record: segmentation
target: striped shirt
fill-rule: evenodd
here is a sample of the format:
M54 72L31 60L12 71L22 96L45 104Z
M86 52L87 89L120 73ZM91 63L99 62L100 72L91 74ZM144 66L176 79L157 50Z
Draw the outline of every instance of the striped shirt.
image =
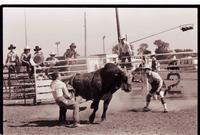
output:
M23 52L20 58L20 59L23 63L24 61L29 62L31 57L31 53L29 53L27 54Z

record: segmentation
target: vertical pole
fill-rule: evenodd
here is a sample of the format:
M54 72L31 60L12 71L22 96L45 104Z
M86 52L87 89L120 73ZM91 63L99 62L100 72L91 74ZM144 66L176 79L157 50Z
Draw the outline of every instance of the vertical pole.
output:
M26 106L26 97L25 92L26 94L25 82L25 78L23 78L24 86L23 90L24 90L23 96L24 98L24 103Z
M120 43L120 39L119 39L121 35L120 32L120 26L118 14L118 10L119 9L115 8L116 16L117 29L118 39L118 43Z
M36 70L37 67L35 65L34 70L34 80L35 86L34 84L35 88L35 95L33 100L33 104L36 105L37 103L37 81L36 72L37 68Z
M105 34L103 37L103 52L105 55Z
M27 46L27 30L26 17L26 9L24 9L24 16L25 20L24 18L25 24L25 46Z
M11 99L11 77L9 67L8 70L8 80L9 92L9 99Z
M59 56L59 47L58 47L60 43L61 42L55 42L55 43L57 46L57 56Z
M85 58L87 55L87 45L86 42L87 44L86 40L87 36L86 29L86 12L84 12L84 33L85 47Z

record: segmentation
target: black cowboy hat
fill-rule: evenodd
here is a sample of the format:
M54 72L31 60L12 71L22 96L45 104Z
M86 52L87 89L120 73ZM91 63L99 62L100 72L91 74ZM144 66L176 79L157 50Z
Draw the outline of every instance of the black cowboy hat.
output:
M10 46L8 48L9 50L17 48L12 44L10 44Z
M72 47L76 48L76 47L75 43L71 43L70 47Z
M39 50L40 50L42 49L38 46L35 46L35 47L34 51Z

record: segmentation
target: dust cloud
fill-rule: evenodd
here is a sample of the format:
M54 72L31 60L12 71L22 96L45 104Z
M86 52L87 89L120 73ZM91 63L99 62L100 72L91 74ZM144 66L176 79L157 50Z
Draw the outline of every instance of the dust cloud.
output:
M186 109L197 106L197 81L182 81L179 86L178 89L182 91L182 95L169 95L166 97L166 101L169 111L178 111ZM107 114L111 114L116 113L120 111L126 111L136 109L134 110L142 109L145 105L145 96L147 95L135 95L131 92L127 93L121 90L119 90L113 94L113 97L108 107ZM50 105L45 105L37 106L36 111L31 114L30 113L31 118L55 119L58 119L59 113L59 107L55 104L48 104ZM90 101L80 104L80 106L85 106L88 108L80 113L80 119L84 120L88 120L88 119L90 115L93 111L93 109L90 109L90 104L91 106L92 101ZM150 106L151 109L157 111L162 111L163 107L160 101L158 100L154 100L152 99ZM101 117L103 110L103 101L100 101L98 110L96 113L96 119L98 119ZM72 110L68 110L67 115L67 119L72 119Z

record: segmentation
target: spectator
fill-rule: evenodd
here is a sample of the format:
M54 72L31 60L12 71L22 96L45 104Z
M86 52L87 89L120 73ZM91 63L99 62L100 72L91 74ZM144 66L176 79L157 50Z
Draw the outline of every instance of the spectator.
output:
M120 43L116 46L118 46L118 50L117 48L118 52L119 58L121 61L122 62L121 66L123 69L125 65L127 69L131 69L132 68L131 59L132 52L131 49L130 44L126 41L124 40L126 39L124 35L123 34L120 38ZM127 58L129 63L125 63L126 61Z
M10 47L9 45L8 50L10 50L10 52L8 52L6 60L5 65L8 66L9 71L11 72L15 72L17 68L16 68L19 64L19 58L16 52L14 51L16 47L12 44L10 44Z
M44 57L43 52L40 51L43 49L38 46L35 46L34 50L35 52L33 57L34 59L34 63L35 61L36 65L43 66L44 64L43 65Z
M31 47L27 46L24 48L24 51L21 55L20 59L22 64L22 66L26 66L27 70L27 71L29 74L29 78L33 78L34 71L34 67L31 65L30 61L31 57L30 48Z
M53 52L51 52L48 54L51 56L46 59L46 65L49 66L55 66L58 61L58 60L55 56L57 55Z
M70 48L66 50L65 54L64 52L64 56L67 60L67 58L77 58L77 56L79 56L77 52L75 51L76 47L76 46L73 42L70 46Z
M49 52L51 53L49 55L51 56L47 58L45 62L45 65L48 67L50 67L46 69L45 72L46 76L49 76L49 73L54 71L54 69L52 67L56 65L58 62L58 60L55 56L57 55L53 52Z
M145 67L145 65L149 64L147 63L147 59L145 55L142 56L142 61L139 66L140 67Z
M151 65L152 71L158 72L156 71L160 71L160 64L156 58L154 53L153 52L151 56L152 62L152 67Z

